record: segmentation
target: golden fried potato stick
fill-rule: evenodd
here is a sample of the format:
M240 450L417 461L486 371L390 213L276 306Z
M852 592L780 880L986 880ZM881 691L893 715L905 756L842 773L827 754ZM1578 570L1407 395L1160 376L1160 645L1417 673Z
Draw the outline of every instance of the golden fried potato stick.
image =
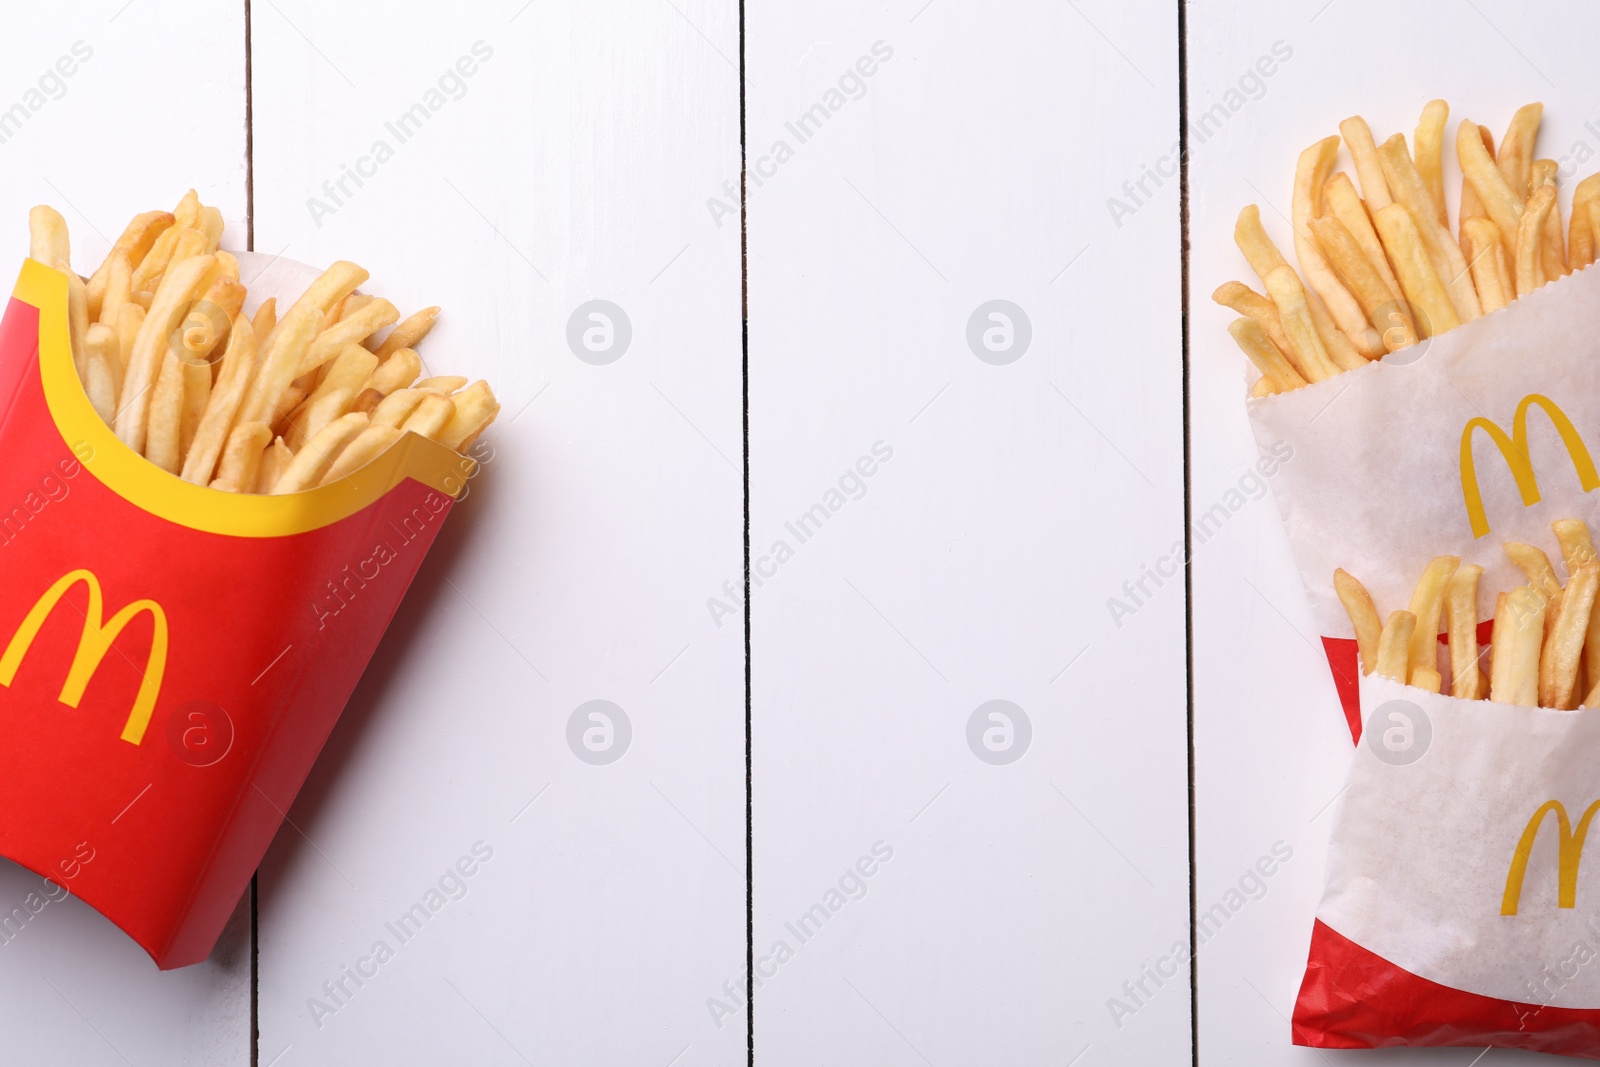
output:
M232 492L247 492L253 490L263 453L272 439L270 429L262 422L238 424L229 434L221 459L219 472L210 487Z
M275 495L297 492L316 487L342 451L371 424L366 414L351 412L324 427L298 453L270 490Z
M1213 302L1253 319L1280 350L1286 350L1289 345L1276 308L1267 297L1256 292L1242 282L1230 281L1222 284L1212 294Z
M1278 310L1290 347L1285 353L1305 380L1314 383L1336 376L1342 370L1330 358L1315 325L1307 295L1292 268L1284 265L1270 269L1264 280L1268 293Z
M370 425L340 452L337 459L331 464L318 485L326 485L353 475L394 444L402 435L402 431L396 427L385 425Z
M381 361L386 361L395 353L403 349L415 349L417 345L432 330L440 311L440 307L432 306L417 312L397 324L379 344L369 338L367 345L372 348Z
M115 329L117 337L115 350L119 371L119 381L125 382L129 362L138 333L146 317L145 309L131 302L124 305L119 309ZM119 386L119 409L124 387Z
M290 421L298 408L304 401L314 387L313 382L315 375L310 375L305 382L300 384L292 383L284 392L277 406L281 413L274 423L274 433L280 436L288 431Z
M239 313L245 296L245 287L223 274L215 279L191 307L162 360L147 430L146 457L171 473L178 473L208 402L212 384L211 355L227 333L231 319ZM215 263L208 276L217 274Z
M1416 617L1408 611L1396 611L1391 613L1380 634L1376 665L1373 673L1404 683L1409 680L1409 650L1416 628Z
M421 379L413 383L412 388L419 389L444 395L450 395L466 386L468 380L465 376L441 375Z
M1371 675L1377 666L1379 645L1382 629L1377 611L1370 595L1362 583L1341 568L1334 571L1333 582L1335 590L1350 619L1356 638L1362 673Z
M1581 269L1594 262L1596 251L1596 235L1590 223L1587 205L1600 198L1600 172L1588 176L1578 183L1574 190L1569 224L1568 255L1570 268L1574 270Z
M210 483L217 463L254 371L257 345L253 328L242 312L237 314L230 330L228 343L221 360L220 370L184 461L181 477L194 484L205 485Z
M1535 546L1514 542L1504 542L1503 547L1508 556L1529 580L1529 589L1548 606L1547 623L1553 624L1554 616L1559 610L1562 593L1562 585L1547 555Z
M174 211L175 225L187 228L195 228L200 224L202 204L195 189L191 188L183 196Z
M459 452L464 452L499 414L501 407L486 381L479 380L452 395L455 410L450 420L435 439L440 443Z
M1570 272L1567 265L1559 198L1552 201L1541 240L1543 268L1547 280L1554 280ZM1531 181L1532 188L1547 186L1555 193L1558 165L1553 159L1534 160Z
M1377 151L1373 136L1365 120L1358 115L1341 121L1339 128L1354 161L1361 185L1362 195L1373 214L1393 202Z
M179 237L185 231L185 227L175 224L161 230L141 260L137 262L132 273L130 289L134 293L153 291L156 287L156 281L165 271L171 259Z
M1547 221L1556 200L1554 186L1541 186L1535 190L1529 199L1519 226L1516 253L1515 279L1518 295L1526 295L1551 280L1546 276L1543 237Z
M1417 333L1422 337L1430 337L1461 325L1453 303L1427 252L1410 211L1402 203L1393 203L1377 211L1374 221L1411 308Z
M1587 525L1583 520L1567 519L1553 522L1552 527L1561 549L1567 573L1572 576L1585 563L1596 561L1597 557ZM1600 612L1591 612L1583 654L1584 675L1591 684L1600 683Z
M401 349L381 363L359 390L352 409L371 413L385 397L399 389L408 387L417 379L421 372L420 358L414 350Z
M180 427L184 396L184 382L183 361L169 351L163 358L160 370L149 407L144 454L149 461L169 473L177 473L181 463L180 440Z
M1282 351L1270 340L1257 322L1248 318L1239 318L1229 325L1229 332L1240 348L1271 384L1275 392L1289 391L1308 384L1296 371Z
M1419 667L1436 668L1438 660L1438 635L1440 631L1440 622L1446 591L1460 563L1459 556L1440 556L1431 560L1424 569L1414 590L1409 609L1417 620L1410 651L1409 668L1413 670Z
M70 272L70 246L67 226L63 217L53 208L47 205L37 205L29 211L30 258L51 267Z
M277 323L276 306L276 298L270 297L261 303L251 321L252 328L258 339L265 338Z
M190 258L204 256L209 260L207 276L203 280L204 285L209 285L211 280L211 272L215 265L215 257L208 252L206 236L198 230L186 229L178 233L171 257L166 267L167 272L178 264ZM159 277L155 283L159 285Z
M1467 255L1475 287L1485 312L1497 310L1515 298L1516 288L1501 241L1499 229L1486 216L1476 216L1462 220L1462 243Z
M1356 239L1372 266L1384 280L1393 300L1402 301L1403 294L1376 232L1366 206L1358 195L1347 173L1336 171L1328 180L1323 190L1324 202L1330 214L1344 225Z
M353 292L340 301L335 310L333 323L341 322L346 320L374 301L381 298L357 292Z
M1597 589L1600 589L1600 563L1590 561L1580 565L1567 583L1542 653L1539 672L1539 704L1544 707L1564 709L1573 707L1577 696L1574 691Z
M1257 399L1267 396L1274 395L1280 391L1273 384L1270 379L1263 376L1257 378L1250 388L1249 397Z
M357 343L349 343L339 355L327 365L328 372L321 383L305 400L290 421L290 430L285 436L291 446L300 447L319 433L323 427L349 412L359 390L378 366L377 356Z
M1531 586L1522 586L1504 596L1496 616L1491 671L1490 699L1497 702L1525 706L1538 706L1538 669L1547 613L1546 603Z
M301 375L320 368L329 361L342 355L347 346L354 344L358 345L377 330L396 321L400 315L388 300L376 299L367 303L357 312L345 316L331 326L322 329L298 368Z
M157 377L173 331L177 328L199 285L212 264L212 257L205 255L190 258L173 266L163 277L149 312L144 319L127 360L127 368L115 429L118 437L131 448L143 454L145 448L149 411Z
M277 436L263 454L259 471L252 492L259 494L268 494L295 460L296 454L287 444L282 436Z
M1483 205L1465 175L1463 173L1458 213L1458 236L1464 254L1470 261L1472 256L1465 237L1464 229L1468 219L1479 218L1487 218ZM1495 152L1492 136L1486 127L1477 127L1485 149L1492 161ZM1486 312L1491 309L1485 308Z
M1356 300L1344 287L1319 250L1309 227L1310 220L1321 214L1321 194L1337 157L1339 138L1330 135L1304 150L1298 159L1294 181L1291 218L1294 232L1294 245L1301 268L1312 288L1325 303L1333 321L1363 356L1375 357L1383 352L1380 339L1371 327Z
M1306 293L1306 305L1316 332L1333 364L1341 371L1357 369L1366 365L1369 361L1337 326L1321 300L1314 293ZM1383 352L1380 339L1374 358L1381 356Z
M1310 219L1309 228L1326 259L1358 302L1363 312L1379 331L1385 350L1392 352L1416 343L1418 338L1409 311L1402 302L1394 299L1383 279L1372 266L1356 239L1342 223L1332 216Z
M1442 147L1449 110L1447 102L1436 98L1425 106L1413 136L1413 153L1416 169L1436 207L1438 224L1442 227L1448 227L1442 168Z
M312 282L280 320L280 326L294 316L296 312L307 313L307 309L316 311L316 317L312 327L314 332L320 329L322 321L328 310L352 292L369 278L369 273L358 265L348 261L338 261L329 266L317 279ZM269 335L264 342L264 348L271 348L273 340Z
M69 340L75 366L79 373L80 381L85 379L87 368L87 359L83 343L90 321L87 310L86 288L81 278L63 262L57 265L66 274L68 289L68 308Z
M1235 242L1252 268L1264 284L1269 273L1278 267L1289 265L1262 225L1258 206L1252 204L1244 207L1237 218L1234 233Z
M202 209L200 221L196 227L205 235L207 242L207 250L213 253L217 252L224 229L224 220L219 209L212 206L207 206Z
M112 349L116 343L116 333L110 327L96 322L87 329L84 343L87 372L84 382L86 392L96 412L109 425L115 416L117 395L120 384L120 366Z
M402 425L401 430L413 432L425 437L437 438L455 414L455 403L450 397L434 393L426 393L421 401Z
M1425 667L1417 667L1412 669L1409 685L1418 688L1423 689L1436 694L1441 692L1442 680L1440 673L1436 669Z
M1482 312L1465 259L1458 244L1437 220L1438 208L1413 164L1403 135L1396 134L1379 147L1379 154L1390 189L1396 201L1408 208L1434 268L1450 297L1458 317L1463 323L1481 316Z
M1458 128L1457 143L1458 158L1464 177L1472 187L1484 211L1500 230L1503 246L1513 254L1517 243L1517 232L1525 206L1525 198L1514 191L1497 165L1496 159L1490 157L1478 128L1474 123L1464 120ZM1506 149L1502 144L1501 156Z
M106 259L86 283L90 316L109 325L114 325L114 318L108 319L102 311L112 266L119 259L125 264L131 277L132 267L142 261L159 235L173 225L174 215L163 211L151 211L136 215L116 241Z
M113 251L97 273L101 280L98 301L91 284L86 287L87 312L92 320L114 328L121 307L130 301L132 269L126 256L118 251Z
M1461 564L1451 579L1445 598L1446 625L1451 665L1451 695L1470 700L1479 699L1484 695L1480 689L1477 601L1478 584L1483 568L1475 564Z
M1525 199L1532 194L1530 185L1534 145L1542 117L1542 103L1532 103L1520 108L1514 115L1503 139L1497 157L1497 166L1510 188L1520 198Z
M305 354L313 342L324 311L316 305L297 302L287 315L270 331L265 342L261 342L257 371L240 416L242 422L262 422L272 426L299 401L290 402L289 391Z
M1551 527L1557 539L1569 575L1574 574L1582 564L1598 559L1586 522L1578 519L1564 519L1552 522Z

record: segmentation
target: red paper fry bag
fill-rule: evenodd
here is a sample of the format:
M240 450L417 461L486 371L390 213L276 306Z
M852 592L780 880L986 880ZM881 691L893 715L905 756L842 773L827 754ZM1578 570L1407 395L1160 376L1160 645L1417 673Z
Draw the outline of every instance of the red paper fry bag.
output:
M1257 443L1293 447L1273 482L1276 497L1357 750L1335 813L1327 874L1292 1030L1295 1043L1333 1049L1425 1045L1500 1046L1600 1058L1600 859L1582 862L1600 791L1600 710L1561 711L1455 698L1360 672L1351 624L1335 593L1332 573L1341 566L1367 585L1382 617L1406 606L1429 559L1446 554L1481 566L1479 619L1492 616L1495 593L1527 582L1501 546L1510 540L1542 547L1567 579L1550 523L1574 517L1600 531L1600 479L1593 451L1600 446L1600 273L1590 268L1545 285L1504 308L1377 362L1294 392L1248 401ZM1449 690L1449 655L1441 634L1438 666Z
M127 449L93 411L76 374L68 337L66 275L28 260L0 324L0 718L0 853L75 893L134 938L164 970L206 958L304 780L473 465L452 450L410 433L352 478L313 490L278 496L234 494L186 483Z

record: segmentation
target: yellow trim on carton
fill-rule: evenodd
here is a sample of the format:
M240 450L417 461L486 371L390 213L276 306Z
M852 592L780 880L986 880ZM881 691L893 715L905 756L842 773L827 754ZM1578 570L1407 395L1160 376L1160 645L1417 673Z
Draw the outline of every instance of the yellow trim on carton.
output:
M449 496L459 496L474 468L473 461L429 439L409 432L358 473L333 484L293 494L273 495L235 493L194 485L157 467L125 445L94 410L78 378L71 354L67 320L67 280L64 274L31 259L24 262L13 296L39 310L39 362L45 400L57 429L84 467L123 499L170 522L206 532L243 537L278 537L306 532L334 523L368 507L408 477Z

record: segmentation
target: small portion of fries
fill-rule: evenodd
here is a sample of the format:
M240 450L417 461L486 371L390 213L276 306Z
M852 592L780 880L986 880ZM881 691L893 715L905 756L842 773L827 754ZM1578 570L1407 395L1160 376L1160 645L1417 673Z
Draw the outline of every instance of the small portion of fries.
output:
M1239 214L1234 239L1266 289L1264 295L1235 280L1216 289L1212 299L1242 315L1229 331L1260 373L1252 396L1284 392L1340 374L1498 309L1554 279L1593 263L1600 234L1600 173L1577 183L1565 238L1556 188L1557 161L1532 157L1544 105L1534 102L1517 111L1496 153L1489 130L1466 119L1457 126L1455 149L1463 176L1456 233L1449 230L1441 164L1449 107L1442 99L1425 106L1409 148L1403 133L1377 144L1365 120L1357 115L1339 124L1361 188L1345 173L1334 170L1342 137L1329 136L1308 147L1298 159L1292 198L1294 249L1309 290L1262 228L1258 206L1250 205Z
M313 488L350 476L411 430L464 454L501 409L487 383L448 376L423 377L416 345L429 333L440 309L429 307L402 320L390 301L357 292L369 272L342 260L326 270L280 318L274 298L263 302L252 319L242 313L246 295L236 258L218 247L224 226L221 214L190 190L172 212L152 211L135 216L94 274L84 280L71 269L67 226L58 211L43 205L30 211L31 258L67 273L69 334L76 369L94 408L122 441L161 468L190 482L235 492L283 494Z
M1527 584L1497 595L1490 646L1481 651L1478 644L1478 586L1482 568L1449 555L1435 558L1424 569L1407 610L1395 610L1383 622L1366 588L1341 568L1334 573L1334 587L1354 626L1363 674L1375 673L1421 688L1463 698L1559 709L1600 706L1600 615L1596 603L1600 582L1600 567L1586 522L1569 518L1552 524L1568 577L1564 584L1544 551L1532 545L1507 542L1503 548L1528 579ZM1442 622L1448 643L1448 683L1444 683L1438 639ZM1480 664L1485 652L1490 659L1487 672Z

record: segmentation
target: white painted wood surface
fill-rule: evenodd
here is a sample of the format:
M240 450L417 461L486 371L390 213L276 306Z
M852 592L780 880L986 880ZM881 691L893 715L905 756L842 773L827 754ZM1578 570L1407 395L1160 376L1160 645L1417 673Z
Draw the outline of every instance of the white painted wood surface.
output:
M1584 123L1600 120L1586 45L1600 28L1600 13L1579 4L1522 5L1485 0L1459 6L1386 4L1373 0L1313 0L1289 5L1252 1L1190 5L1188 54L1190 121L1237 88L1244 100L1208 139L1191 149L1191 485L1196 516L1234 489L1256 496L1255 482L1246 480L1257 454L1245 416L1243 360L1224 331L1233 314L1210 303L1210 291L1230 277L1255 282L1231 238L1239 208L1259 202L1267 229L1288 248L1291 185L1298 152L1352 114L1364 114L1379 140L1396 132L1410 133L1425 102L1440 96L1451 103L1450 131L1464 116L1489 125L1498 139L1516 106L1538 99L1546 104L1537 154L1559 159L1583 142L1592 156L1600 143ZM1193 554L1197 898L1202 913L1218 902L1277 841L1293 849L1293 857L1204 944L1198 955L1199 1049L1201 1063L1310 1064L1339 1058L1288 1046L1290 1014L1303 972L1313 913L1321 891L1330 805L1341 786L1351 743L1276 509L1269 497L1250 501ZM1239 82L1279 42L1293 53L1257 85ZM1460 173L1447 151L1445 184L1454 220ZM1545 1062L1543 1057L1495 1049L1484 1063ZM1439 1052L1425 1062L1467 1064L1476 1052ZM1363 1062L1414 1062L1413 1053L1362 1054Z
M1171 4L933 4L758 5L750 11L748 144L752 172L771 171L750 194L752 557L765 582L753 593L754 944L763 978L754 1013L758 1060L768 1063L1177 1063L1189 1060L1188 970L1170 959L1164 989L1118 1028L1106 1002L1188 934L1188 891L1183 582L1171 579L1118 629L1105 601L1182 541L1181 297L1177 181L1119 228L1104 203L1177 141L1177 11ZM1016 762L992 766L968 747L969 718L991 700L1012 701L1032 726L981 719ZM1007 321L979 316L997 351L969 348L968 318L993 299L1012 302ZM846 877L862 858L871 879Z
M261 872L261 1063L440 1062L735 1063L745 1058L743 1013L719 1030L708 1025L704 997L741 970L745 944L743 640L708 626L704 599L742 571L740 276L738 230L709 225L703 199L738 173L737 12L734 4L407 6L403 14L285 0L254 5L256 248L316 263L347 256L372 269L371 287L407 310L436 303L446 310L421 352L432 368L491 378L505 405L485 467L448 525L310 780ZM479 841L493 853L454 899L403 945L389 927ZM612 714L614 764L589 765L568 748L568 717L592 699L615 702L632 730ZM577 355L567 346L568 317L597 297L624 308L632 340L613 313L613 351ZM364 985L324 991L382 940L396 953ZM372 174L333 193L345 166ZM430 114L402 123L417 103Z
M132 214L158 205L170 207L193 185L225 214L227 243L243 246L246 203L243 12L240 6L190 2L155 4L108 0L81 5L30 5L5 11L0 45L0 231L9 273L27 250L27 208L38 203L54 203L67 219L76 269L86 274L97 266ZM249 1063L251 945L247 897L210 961L162 974L135 943L75 897L49 905L0 946L0 1022L4 1032L1 1060L12 1063L235 1065ZM42 885L37 875L0 860L0 910L8 913ZM152 49L178 38L185 44L182 62L154 62Z
M747 13L751 389L756 1039L763 1063L1182 1063L1190 1058L1189 972L1146 977L1190 936L1182 577L1145 578L1183 537L1175 9L1160 3L910 3L752 6ZM738 7L730 2L382 8L256 0L252 22L256 249L312 262L355 258L405 311L438 302L445 317L422 351L436 368L491 378L507 404L485 470L447 529L261 871L258 1062L744 1063L745 859L741 477ZM1246 271L1228 236L1239 206L1265 198L1284 211L1297 149L1359 110L1381 131L1408 130L1433 95L1499 130L1518 102L1546 100L1545 155L1566 155L1599 119L1586 55L1600 16L1557 4L1534 25L1508 1L1402 7L1365 0L1214 0L1188 8L1190 117L1218 100L1280 40L1293 51L1213 136L1192 145L1191 504L1197 515L1240 484L1255 456L1241 402L1243 371L1209 291ZM1199 1061L1301 1064L1320 1058L1286 1043L1322 870L1326 818L1350 745L1270 497L1251 501L1193 553L1197 901L1204 912L1280 840L1295 856L1199 950ZM245 239L245 18L240 6L109 1L70 14L40 7L3 16L1 112L80 41L93 51L0 145L0 215L9 248L23 248L26 206L59 204L87 270L130 212L196 187L227 214L230 246ZM212 962L164 975L108 923L76 901L52 906L0 952L8 1062L249 1064L252 1056L249 912L241 911ZM621 706L632 736L614 764L586 764L568 744L569 719L591 699ZM991 699L1020 706L1032 733L1016 763L986 764L968 744L969 719ZM480 841L464 890L403 945L386 929ZM608 325L580 315L574 354L568 319L596 298L624 308L632 338L619 358L582 348ZM1020 307L1032 339L1008 364L1003 321L980 316L974 353L968 318L993 299ZM326 992L382 938L397 951L364 985ZM33 876L0 863L0 904L28 893ZM153 50L199 38L186 65L152 63ZM391 130L418 103L429 118Z

